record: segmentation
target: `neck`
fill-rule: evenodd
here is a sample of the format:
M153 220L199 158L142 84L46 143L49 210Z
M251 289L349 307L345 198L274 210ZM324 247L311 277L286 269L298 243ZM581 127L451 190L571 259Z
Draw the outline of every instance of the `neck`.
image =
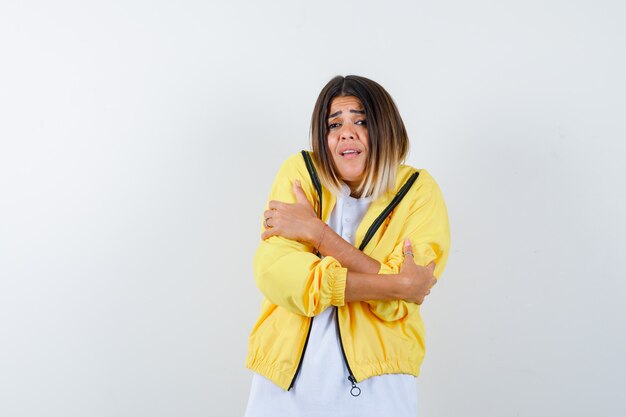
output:
M359 188L359 183L356 182L344 181L346 185L350 188L350 196L354 198L360 198L362 193L358 188Z

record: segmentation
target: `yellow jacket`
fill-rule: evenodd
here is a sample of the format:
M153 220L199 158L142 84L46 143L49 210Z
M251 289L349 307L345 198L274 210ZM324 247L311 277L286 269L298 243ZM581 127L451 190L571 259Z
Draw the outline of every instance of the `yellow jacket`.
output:
M332 306L337 306L337 317L341 341L348 367L357 381L381 374L398 373L417 375L425 353L424 328L418 305L404 300L356 302L345 303L344 298L347 271L331 255L320 259L308 244L276 236L261 242L254 257L254 276L258 287L264 295L260 315L249 337L249 350L246 366L271 380L284 389L289 389L295 377L308 337L312 317ZM449 227L446 206L436 182L425 170L419 170L419 177L401 202L378 230L362 252L382 263L379 274L397 274L404 259L402 250L404 238L409 237L413 246L415 263L423 265L436 261L435 275L439 278L445 267L449 250ZM268 200L296 203L293 187L295 180L299 180L305 193L315 207L318 200L302 155L297 153L285 160L276 177ZM402 164L398 170L395 188L371 204L356 232L355 244L360 244L369 226L396 194L398 190L416 169ZM337 198L323 187L323 220L327 223Z

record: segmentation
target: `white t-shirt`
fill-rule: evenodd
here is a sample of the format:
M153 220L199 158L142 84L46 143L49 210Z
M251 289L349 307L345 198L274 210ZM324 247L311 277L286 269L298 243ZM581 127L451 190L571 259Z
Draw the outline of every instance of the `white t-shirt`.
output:
M352 384L348 379L349 374L341 348L336 320L336 309L331 307L327 309L313 319L309 339L299 372L291 390L285 391L261 375L254 373L245 417L313 417L324 416L341 417L345 416L366 417L392 416L397 417L417 417L417 400L416 377L406 374L390 374L372 377L357 383L361 391L359 397L351 395ZM329 219L329 226L347 241L354 245L354 235L371 202L370 198L356 199L350 196L350 189L345 184Z

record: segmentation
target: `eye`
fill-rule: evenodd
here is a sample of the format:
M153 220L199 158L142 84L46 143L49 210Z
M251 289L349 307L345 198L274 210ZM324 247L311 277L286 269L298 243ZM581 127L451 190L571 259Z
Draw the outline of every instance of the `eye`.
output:
M330 125L329 123L328 129L331 130L335 129L335 128L339 127L340 124L338 123L331 123Z
M358 120L355 124L363 126L366 126L367 125L367 121L364 119L362 120Z

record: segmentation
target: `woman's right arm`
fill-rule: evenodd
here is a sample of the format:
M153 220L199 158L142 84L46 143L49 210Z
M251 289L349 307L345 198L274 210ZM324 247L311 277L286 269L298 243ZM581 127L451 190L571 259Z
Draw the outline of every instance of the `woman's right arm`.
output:
M418 266L408 254L399 273L386 275L384 280L377 274L350 271L329 255L321 259L306 249L302 243L276 236L261 242L254 259L255 279L259 288L269 301L285 308L294 313L307 316L314 316L331 306L343 306L346 302L365 301L393 301L406 300L420 305L436 281L433 274L434 263L427 267ZM405 250L412 251L410 243Z
M310 244L279 236L272 236L261 241L254 256L254 275L257 286L269 301L294 313L307 316L317 315L330 306L340 306L345 304L347 269L331 256L321 259L313 253L314 249ZM302 183L309 176L300 154L295 154L286 160L281 167L273 184L269 199L295 204L296 198L293 192L293 185L297 179ZM315 192L308 184L304 190L310 202Z

